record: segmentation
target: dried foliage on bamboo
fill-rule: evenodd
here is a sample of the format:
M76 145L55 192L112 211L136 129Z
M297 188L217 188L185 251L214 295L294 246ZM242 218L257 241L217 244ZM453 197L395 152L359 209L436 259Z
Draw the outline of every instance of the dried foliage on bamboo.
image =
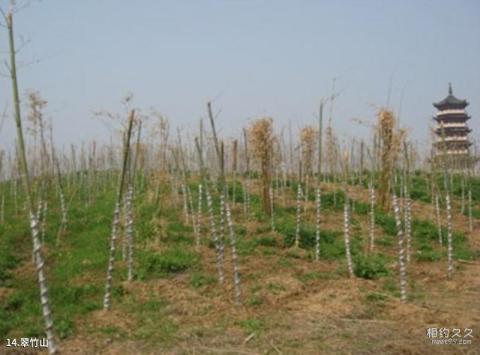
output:
M272 176L271 171L271 162L273 155L273 148L275 139L273 131L273 122L272 118L266 117L255 120L251 124L249 130L249 136L250 144L252 147L252 154L256 161L260 169L262 188L262 204L264 212L269 215L271 212L271 205L269 191Z

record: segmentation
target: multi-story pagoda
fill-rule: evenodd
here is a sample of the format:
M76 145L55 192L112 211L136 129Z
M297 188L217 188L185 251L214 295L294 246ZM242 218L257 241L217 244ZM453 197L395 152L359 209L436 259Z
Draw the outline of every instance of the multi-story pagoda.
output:
M446 163L450 166L456 168L466 168L470 160L469 148L471 144L468 138L468 133L472 130L467 127L467 120L470 119L465 109L469 103L465 100L461 100L455 97L452 92L452 87L449 83L448 97L432 105L439 110L433 118L437 123L434 129L436 136L436 140L434 147L435 160Z

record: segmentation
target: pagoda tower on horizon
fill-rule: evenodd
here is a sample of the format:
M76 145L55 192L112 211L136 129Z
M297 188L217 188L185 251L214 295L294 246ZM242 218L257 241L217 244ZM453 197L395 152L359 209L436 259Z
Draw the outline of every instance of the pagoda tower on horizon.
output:
M437 122L434 130L436 137L434 144L434 156L436 161L447 163L451 167L459 169L468 168L470 160L470 149L471 144L468 135L471 131L466 122L471 118L465 109L469 104L466 100L460 100L453 95L451 83L449 83L448 96L442 100L432 105L438 110L433 119Z

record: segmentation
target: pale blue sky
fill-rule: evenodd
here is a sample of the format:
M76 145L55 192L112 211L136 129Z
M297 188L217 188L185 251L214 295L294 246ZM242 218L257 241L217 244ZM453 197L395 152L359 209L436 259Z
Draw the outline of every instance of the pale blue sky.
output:
M57 140L61 144L92 139L108 139L109 131L90 114L100 108L121 112L120 99L129 91L135 93L135 105L144 108L154 107L168 116L174 125L185 127L196 125L199 117L205 116L205 102L216 97L214 107L222 110L218 122L224 136L238 135L249 118L265 115L274 117L278 129L292 119L295 128L314 122L320 97L330 95L332 78L339 76L336 88L344 90L335 103L334 123L338 131L349 136L364 135L367 131L351 121L353 117L373 119L376 106L386 105L389 82L393 77L390 104L398 110L403 91L401 118L416 139L427 140L427 128L434 110L431 103L446 97L448 81L452 82L455 96L469 100L473 135L480 136L480 1L292 1L241 1L211 0L199 1L43 0L20 12L15 19L16 33L32 40L19 55L19 60L41 59L39 63L28 66L19 73L21 93L30 88L38 89L49 102L48 112L53 118ZM9 116L0 133L0 146L12 145L13 123ZM0 78L0 107L7 103L11 112L11 93L8 79ZM3 29L0 33L0 47L6 50L6 34Z

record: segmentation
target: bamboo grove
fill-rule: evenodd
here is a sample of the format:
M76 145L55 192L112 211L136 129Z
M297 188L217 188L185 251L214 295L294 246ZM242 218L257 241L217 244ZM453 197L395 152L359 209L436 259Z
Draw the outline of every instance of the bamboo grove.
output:
M146 250L161 247L167 234L165 216L171 210L178 211L178 219L192 230L193 255L215 265L216 288L228 290L225 296L232 300L232 309L247 307L243 282L245 269L239 254L239 242L242 238L241 228L255 221L266 222L271 233L283 241L282 247L315 264L328 259L328 241L324 240L326 229L341 232L338 238L342 246L343 278L369 278L369 265L379 258L378 242L387 227L393 230L396 243L387 247L396 257L390 269L397 275L400 301L409 303L409 272L418 256L433 255L432 249L421 249L416 228L423 227L412 210L419 201L429 203L428 222L434 226L436 248L447 256L435 257L435 262L449 278L454 278L457 263L468 262L455 254L456 228L452 216L452 209L466 216L470 233L474 229L479 198L477 170L474 165L452 170L448 161L439 162L420 151L389 108L378 109L369 139L344 141L333 129L331 113L325 129L323 119L324 107L333 106L333 100L321 100L318 120L299 128L277 126L273 117L261 117L253 120L233 138L221 136L216 126L225 124L227 118L216 114L213 102L206 102L204 115L209 119L197 121L194 129L173 131L174 122L157 112L130 108L117 115L109 114L120 129L112 133L110 143L91 141L78 146L60 147L55 144L55 129L45 113L49 104L37 91L28 91L21 106L19 84L22 78L17 78L12 14L8 14L6 20L10 36L10 69L17 136L15 150L0 146L0 222L5 225L12 216L22 216L31 225L32 257L37 276L45 333L49 341L51 354L59 352L55 322L56 308L49 296L49 271L56 266L48 262L54 252L67 243L72 234L71 221L96 204L106 195L110 195L110 232L98 246L109 245L101 252L108 255L104 270L103 310L109 312L116 307L112 291L117 283L140 281L141 263L136 258ZM325 226L325 217L332 209L343 213L342 223ZM367 226L367 231L360 236L354 227L359 219ZM285 213L291 216L293 228L287 229ZM146 223L152 228L148 237L144 236ZM72 215L73 204L82 206Z

